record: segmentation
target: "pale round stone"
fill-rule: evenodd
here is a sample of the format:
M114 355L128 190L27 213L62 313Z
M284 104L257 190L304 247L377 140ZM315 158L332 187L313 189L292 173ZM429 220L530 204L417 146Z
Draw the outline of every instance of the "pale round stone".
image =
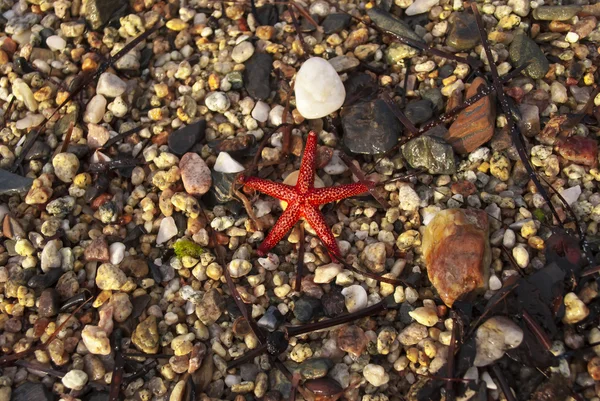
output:
M438 318L436 309L429 307L419 307L414 310L409 312L409 315L419 323L425 326L429 327L433 327L438 322L439 318Z
M334 263L330 263L325 265L317 267L315 271L314 282L318 284L330 283L342 270L342 266L338 264Z
M342 294L345 298L345 303L346 307L350 313L360 310L367 307L368 300L368 296L366 290L362 286L358 285L352 285L347 287L342 290Z
M57 35L51 35L53 36L49 36L46 40L46 43L49 49L53 51L60 51L64 49L65 49L67 43L66 40L61 37Z
M321 118L328 115L337 110L343 105L346 94L344 86L338 74L329 62L319 57L313 57L306 61L301 67L297 74L295 84L295 92L297 109L304 118L311 119Z
M125 92L127 88L127 84L120 78L116 75L108 72L105 72L99 77L96 89L96 93L107 97L114 98L121 96Z
M503 316L494 316L481 325L477 330L476 335L476 356L473 364L478 367L489 365L502 357L507 350L516 348L520 345L523 339L523 331L518 325L508 318Z
M88 375L84 371L75 369L66 373L62 380L62 382L67 388L75 390L80 390L84 387L88 380Z
M371 384L376 387L384 385L389 381L389 375L385 371L385 370L382 366L373 364L369 364L364 367L363 372L365 379Z

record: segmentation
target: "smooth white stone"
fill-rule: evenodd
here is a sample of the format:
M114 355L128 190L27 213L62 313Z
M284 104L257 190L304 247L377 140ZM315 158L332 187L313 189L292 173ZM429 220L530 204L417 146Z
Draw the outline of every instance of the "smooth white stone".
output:
M237 173L245 170L244 166L235 160L226 152L220 152L215 162L213 169L218 172L225 173Z
M322 284L329 283L343 270L340 264L330 263L325 265L317 267L315 271L314 282L318 284Z
M117 265L124 259L126 246L122 243L118 242L115 242L109 246L110 262L111 264L116 265Z
M347 287L342 290L342 294L345 298L345 304L349 312L352 313L367 307L368 300L368 296L366 290L362 286L358 285L352 285Z
M121 96L125 92L127 88L127 84L123 80L117 76L109 72L105 72L99 77L96 90L97 94L103 95L107 97L114 98Z
M301 67L296 76L295 87L296 105L298 110L303 117L309 119L315 119L324 117L339 109L343 105L346 94L344 86L338 74L329 62L319 57L313 57L306 61Z
M175 236L178 232L177 227L173 218L169 216L165 218L161 221L160 227L157 235L156 242L157 244L161 244L167 241Z
M54 51L59 51L63 50L66 46L67 43L66 40L61 37L57 35L52 35L46 39L46 43L49 48Z
M106 111L107 101L103 95L97 94L90 100L86 108L84 115L84 122L88 123L92 123L96 124L102 121L102 119Z
M417 0L407 8L405 12L408 16L416 15L428 12L435 6L439 5L439 0Z
M269 116L270 108L268 104L262 101L258 101L254 107L251 114L252 118L260 122L266 122Z

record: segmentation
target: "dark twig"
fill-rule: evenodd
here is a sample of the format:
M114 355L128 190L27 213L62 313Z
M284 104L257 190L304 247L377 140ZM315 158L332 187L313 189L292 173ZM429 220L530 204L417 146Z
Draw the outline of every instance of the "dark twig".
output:
M102 147L102 148L107 149L118 142L125 139L131 135L132 135L139 132L145 128L145 127L141 125L139 126L134 128L120 134L119 134L112 138L107 141Z
M296 279L294 289L298 293L301 289L301 285L303 273L304 265L305 243L305 235L304 222L300 221L299 228L300 232L298 246L298 258L296 275Z
M500 387L505 396L508 401L517 401L513 394L511 389L501 369L497 363L492 366L492 371L498 380Z

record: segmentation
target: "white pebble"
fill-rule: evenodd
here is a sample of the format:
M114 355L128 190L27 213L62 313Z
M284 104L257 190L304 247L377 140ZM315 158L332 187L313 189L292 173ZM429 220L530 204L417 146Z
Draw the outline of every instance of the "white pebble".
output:
M296 105L298 110L303 117L309 119L315 119L324 117L336 111L343 105L346 94L344 86L338 74L329 62L319 57L314 57L304 62L297 74L295 84Z
M439 5L439 0L417 0L407 8L405 12L408 16L416 15L428 12L435 6Z
M368 296L366 290L362 286L358 285L352 285L347 287L342 290L342 294L345 298L345 303L346 307L350 313L360 310L366 307L368 302Z
M117 265L124 259L126 246L122 243L118 242L114 242L116 243L111 244L109 248L110 259L110 263L116 265Z
M66 40L61 37L57 35L51 35L53 36L49 36L46 40L46 43L49 49L53 51L60 51L66 48L66 44L67 44Z
M489 289L493 291L497 291L498 290L502 287L502 283L500 279L495 275L491 275L489 281Z
M21 119L16 122L16 128L20 130L23 130L38 126L40 124L44 121L44 116L40 114L28 114L23 118Z
M428 327L432 327L437 324L439 320L436 309L431 307L419 307L414 310L409 312L409 315L417 322L423 325Z
M206 96L205 101L205 105L212 111L222 113L228 110L230 106L230 101L226 94L222 92L213 92Z
M156 241L157 244L161 244L167 241L177 235L178 230L173 217L169 216L164 218L161 222L157 236Z
M515 348L519 346L523 339L523 331L518 325L508 318L503 316L494 316L486 321L477 329L476 336L476 356L473 364L479 367L486 366L501 358L507 350Z
M63 378L62 382L64 386L70 389L77 390L82 390L88 380L88 375L84 371L75 369L67 372Z
M97 124L101 122L106 111L107 101L105 97L99 94L97 94L90 100L86 108L83 119L84 119L84 122Z
M230 262L228 268L232 278L237 278L242 277L248 274L252 268L252 264L248 261L243 259L235 259Z
M257 101L251 114L252 118L260 122L266 122L269 116L270 108L268 104L262 101Z
M127 84L123 80L117 76L109 72L105 72L99 77L96 89L97 94L103 95L107 97L114 98L121 96L125 92L127 88Z
M233 48L231 56L234 61L239 64L243 63L247 60L253 55L255 50L253 44L249 41L243 41Z
M571 205L577 201L582 192L581 187L578 185L560 191L560 194L568 204L569 205Z
M369 364L364 367L363 371L363 375L367 381L371 384L376 387L384 385L389 382L389 375L382 366L373 364Z
M226 152L220 152L215 162L213 169L218 172L227 173L238 173L245 170L244 166L235 160Z
M342 269L341 265L334 263L331 263L317 267L315 271L314 282L318 284L322 284L329 283L340 273Z

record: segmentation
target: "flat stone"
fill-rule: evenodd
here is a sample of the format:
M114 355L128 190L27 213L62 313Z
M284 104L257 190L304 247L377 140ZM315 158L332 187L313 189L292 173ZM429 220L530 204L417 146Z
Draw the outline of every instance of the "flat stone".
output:
M413 124L417 125L425 122L431 119L433 112L433 106L430 100L424 99L413 101L406 105L404 112L406 116Z
M26 382L13 389L10 401L22 401L26 400L45 401L52 401L56 400L55 394L43 384L39 382L35 383L35 382L26 381Z
M337 334L337 345L342 351L347 352L357 357L361 356L370 340L368 338L362 329L354 325L348 325L340 328Z
M241 172L245 170L244 166L235 160L226 152L220 152L217 158L213 167L213 170L218 172L225 173L237 173Z
M378 154L385 153L396 145L402 128L398 120L393 114L386 103L380 99L367 102L361 102L345 108L341 111L342 124L344 131L344 144L352 153L361 154Z
M304 118L313 119L324 117L336 111L343 105L346 95L344 86L338 74L332 65L327 61L319 57L313 57L303 63L297 74L294 89L297 109Z
M534 18L538 20L557 21L565 21L570 19L583 9L581 6L573 5L567 5L563 6L541 6L534 9L532 14Z
M451 144L455 151L462 154L469 153L473 151L488 141L493 137L495 125L495 104L489 95L462 111L450 127L444 139ZM477 77L468 89L466 95L467 99L477 94L479 88L487 84L483 78Z
M337 73L342 73L347 72L352 70L360 65L360 61L357 58L349 56L344 55L338 56L333 58L329 60L329 62Z
M92 261L109 262L110 258L108 245L105 238L101 236L93 240L89 246L85 248L84 255L86 261Z
M203 119L179 129L171 133L168 138L168 145L170 150L177 155L182 155L191 150L194 145L204 139L206 127L206 121Z
M456 170L455 159L453 148L442 139L429 135L423 135L408 142L402 149L402 153L412 168L425 168L431 174L454 174Z
M459 51L465 51L473 48L481 42L475 17L471 14L466 12L458 12L452 14L450 18L451 27L446 40L446 44Z
M193 195L202 195L209 191L212 183L211 171L202 158L198 154L189 152L183 155L180 161L179 165L181 172L181 176L186 192Z
M349 26L351 21L351 16L347 14L341 13L334 13L330 14L322 21L321 26L323 29L325 34L329 35L334 33L338 33Z
M220 293L216 289L212 289L205 293L205 294L200 302L196 307L196 313L198 317L204 324L209 325L217 321L225 309L225 301Z
M414 40L423 43L423 39L413 31L407 23L398 19L386 11L376 7L372 7L367 12L367 14L375 25L384 30L395 34L399 36Z
M249 95L256 99L263 100L269 98L271 91L270 80L270 76L273 69L273 57L264 53L255 53L245 62L244 78L243 80L247 91Z
M14 174L0 168L0 195L13 195L21 193L28 191L31 187L33 183L33 179Z
M509 48L509 56L515 68L528 63L530 64L524 69L530 77L534 79L540 79L545 76L549 69L549 62L540 48L527 34L520 30L515 36Z
M488 282L489 266L491 262L491 254L488 236L488 221L487 214L481 210L447 209L439 212L427 226L422 241L422 249L427 268L428 277L444 302L449 308L461 296L477 289L484 289Z

